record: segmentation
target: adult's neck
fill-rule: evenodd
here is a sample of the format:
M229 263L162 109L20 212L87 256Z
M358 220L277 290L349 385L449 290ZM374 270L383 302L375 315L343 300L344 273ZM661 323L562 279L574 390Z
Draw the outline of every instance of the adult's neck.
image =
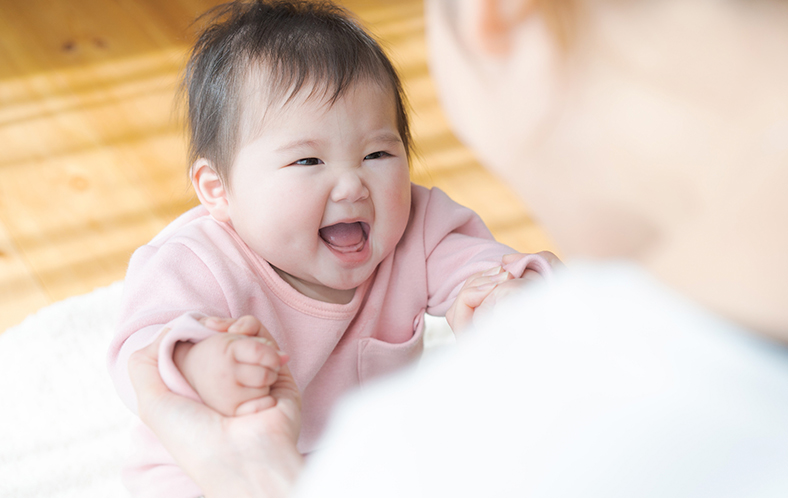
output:
M664 234L657 245L640 256L640 262L658 278L700 304L721 315L756 331L788 343L788 200L784 192L788 182L788 157L781 168L771 170L771 174L765 174L756 168L753 177L743 177L741 191L735 193L729 204L720 205L698 214L671 233Z

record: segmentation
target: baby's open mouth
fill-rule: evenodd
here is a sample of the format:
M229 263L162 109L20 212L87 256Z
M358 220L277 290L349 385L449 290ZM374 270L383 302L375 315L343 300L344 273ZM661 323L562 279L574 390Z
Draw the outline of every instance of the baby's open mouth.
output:
M339 223L321 228L319 231L320 237L334 250L345 253L361 251L366 243L369 231L369 225L363 222L356 222L352 223Z

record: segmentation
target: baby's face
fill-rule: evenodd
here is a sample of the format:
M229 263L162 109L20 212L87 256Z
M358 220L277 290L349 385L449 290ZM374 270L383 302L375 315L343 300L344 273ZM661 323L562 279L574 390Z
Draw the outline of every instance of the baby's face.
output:
M398 132L393 92L378 85L361 82L350 89L331 106L319 98L308 99L309 89L305 89L281 108L269 109L262 132L242 146L232 166L229 179L228 212L232 225L250 248L271 264L288 283L304 295L327 302L348 302L359 285L369 278L378 265L394 248L402 236L409 218L410 204L409 166L406 151Z

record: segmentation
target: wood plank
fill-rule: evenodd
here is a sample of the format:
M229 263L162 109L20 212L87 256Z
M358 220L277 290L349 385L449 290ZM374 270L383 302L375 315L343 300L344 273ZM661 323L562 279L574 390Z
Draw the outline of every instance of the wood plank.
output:
M193 31L190 25L196 16L220 1L202 0L115 0L27 0L0 0L0 142L5 150L0 160L0 331L47 303L85 292L123 278L129 255L170 221L197 202L186 177L186 151L179 121L171 103ZM480 214L496 236L519 251L537 251L552 246L517 197L478 164L473 155L452 134L441 109L427 67L422 0L348 0L344 2L378 38L398 66L412 107L412 128L418 155L414 158L412 176L417 183L439 187Z
M221 2L213 0L162 1L154 0L26 0L22 2L15 0L1 0L0 8L0 79L70 68L78 68L105 61L121 59L177 46L185 48L189 42L189 27L198 14Z

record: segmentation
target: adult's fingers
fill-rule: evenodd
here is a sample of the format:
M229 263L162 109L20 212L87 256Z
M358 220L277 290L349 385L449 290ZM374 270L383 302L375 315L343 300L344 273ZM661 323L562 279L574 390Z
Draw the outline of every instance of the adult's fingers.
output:
M300 431L302 402L300 392L290 371L287 365L283 365L280 370L276 382L271 387L270 394L276 401L276 405L281 414L285 416L290 421L289 426L290 437L296 442Z
M277 400L272 396L265 396L250 400L243 403L236 408L234 415L239 416L251 414L263 411L272 408L277 405Z
M456 332L462 330L472 323L472 320L475 310L495 288L499 284L509 279L514 278L507 272L503 271L500 266L491 270L475 274L468 278L453 304L446 313L446 319L452 329Z

